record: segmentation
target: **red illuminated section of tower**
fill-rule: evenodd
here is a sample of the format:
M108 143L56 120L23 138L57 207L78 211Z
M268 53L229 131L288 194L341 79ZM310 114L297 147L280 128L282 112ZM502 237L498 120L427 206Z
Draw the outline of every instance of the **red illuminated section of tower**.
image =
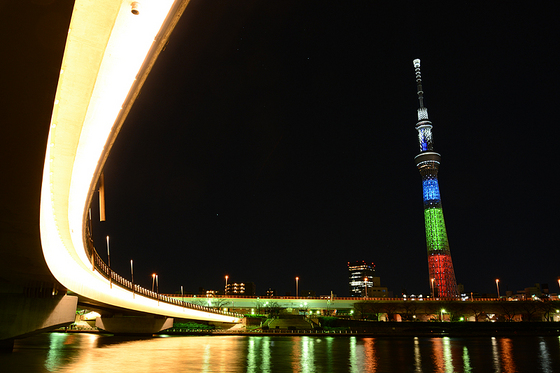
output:
M440 154L433 151L432 125L428 118L427 109L424 105L422 83L420 68L420 59L413 60L416 77L418 99L419 99L417 130L420 149L420 153L415 158L417 167L422 177L424 210L427 249L431 292L433 296L441 298L457 298L457 286L448 241L442 207L437 175L441 159Z

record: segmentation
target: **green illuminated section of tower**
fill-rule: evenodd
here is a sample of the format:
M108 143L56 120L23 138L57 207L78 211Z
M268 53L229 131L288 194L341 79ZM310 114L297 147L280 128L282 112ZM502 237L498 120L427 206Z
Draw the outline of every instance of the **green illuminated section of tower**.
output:
M427 251L437 250L438 251L449 251L449 247L442 208L429 208L424 210L426 234Z

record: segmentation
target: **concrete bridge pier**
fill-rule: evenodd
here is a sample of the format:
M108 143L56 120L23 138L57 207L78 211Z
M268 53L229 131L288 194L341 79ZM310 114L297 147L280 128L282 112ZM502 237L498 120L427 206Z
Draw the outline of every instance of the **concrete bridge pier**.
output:
M24 294L5 293L0 296L0 350L11 352L13 348L14 339L21 338L34 334L51 330L69 325L75 321L78 298L74 296L63 295L48 297L31 297Z
M159 316L125 316L116 315L112 316L104 316L96 318L96 325L98 328L113 334L119 334L150 335L172 327L174 318Z

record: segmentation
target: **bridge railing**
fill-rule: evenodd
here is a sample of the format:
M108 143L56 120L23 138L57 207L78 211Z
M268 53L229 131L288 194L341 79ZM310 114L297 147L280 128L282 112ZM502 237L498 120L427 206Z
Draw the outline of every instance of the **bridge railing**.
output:
M88 234L86 249L88 258L89 258L92 265L92 270L96 270L104 277L110 281L111 286L115 285L129 290L136 294L162 302L179 306L195 310L242 318L243 315L187 302L165 294L161 294L142 287L125 278L114 271L104 262L97 252L94 246L90 235Z
M203 295L183 294L181 298L206 299L218 299L222 298L233 299L278 300L291 300L304 301L308 300L337 301L353 301L357 302L370 301L381 301L386 302L390 301L399 302L430 302L453 301L462 300L459 298L434 298L428 297L424 298L420 297L416 298L376 297L351 297L309 296L298 296L282 295L284 296L252 295L226 294L213 294ZM487 302L491 301L506 300L503 298L475 298L462 299L464 301L473 302ZM179 297L175 294L170 296Z

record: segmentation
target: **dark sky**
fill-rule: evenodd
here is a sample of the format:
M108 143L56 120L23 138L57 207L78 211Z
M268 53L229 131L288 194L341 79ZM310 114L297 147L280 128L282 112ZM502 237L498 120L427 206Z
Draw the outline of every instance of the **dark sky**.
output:
M97 250L104 255L104 235L111 235L111 259L114 269L129 277L129 260L135 259L135 281L149 288L153 271L159 274L161 291L171 293L180 290L223 289L225 274L233 281L254 281L259 295L270 287L282 294L295 291L295 277L300 276L300 290L348 295L347 261L373 261L383 284L396 294L429 292L429 282L423 216L421 178L413 162L418 150L415 128L417 101L412 59L421 58L426 105L434 127L435 150L443 155L439 178L450 246L457 280L469 292L495 292L495 278L500 278L502 290L519 290L538 282L549 284L552 292L558 292L558 160L556 149L559 111L558 28L553 10L514 2L444 7L418 2L407 7L376 2L260 1L212 1L192 0L145 85L120 134L106 166L107 222L96 224Z

